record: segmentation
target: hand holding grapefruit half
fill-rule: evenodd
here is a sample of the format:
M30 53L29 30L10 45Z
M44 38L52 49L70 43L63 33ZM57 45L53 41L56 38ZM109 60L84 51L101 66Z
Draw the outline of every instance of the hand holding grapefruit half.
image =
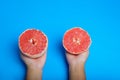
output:
M89 35L86 31L79 27L75 27L71 29L66 31L63 38L63 46L67 52L68 52L72 54L79 54L87 50L89 47L91 43L91 39Z
M27 56L31 58L37 58L41 56L42 56L42 53L43 55L46 51L48 46L48 41L47 37L42 31L34 29L28 29L24 31L19 37L19 47L22 54Z

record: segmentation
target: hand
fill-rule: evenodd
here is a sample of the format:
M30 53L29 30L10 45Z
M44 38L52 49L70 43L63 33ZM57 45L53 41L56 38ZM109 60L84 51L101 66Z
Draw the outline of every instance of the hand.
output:
M42 69L44 66L46 59L46 52L44 53L43 54L41 57L37 58L33 59L35 58L30 58L22 54L21 53L21 57L25 64L26 64L27 68L38 68L42 70Z
M89 51L88 50L82 53L77 55L71 54L67 52L66 55L67 60L69 65L82 64L84 64L86 61L89 54Z
M71 54L67 52L66 55L69 66L69 79L72 80L86 80L85 74L84 65L87 59L89 52L88 50L82 53L77 55Z
M42 70L44 66L46 58L46 52L44 53L43 54L41 57L35 59L31 58L28 57L22 54L21 55L22 60L24 61L27 67L27 73L26 80L42 80Z

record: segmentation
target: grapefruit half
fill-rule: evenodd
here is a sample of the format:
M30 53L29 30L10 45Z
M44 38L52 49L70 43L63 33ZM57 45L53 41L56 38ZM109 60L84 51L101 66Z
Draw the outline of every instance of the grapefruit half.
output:
M22 53L23 54L31 58L38 58L39 57L46 52L48 44L48 38L47 37L42 31L34 29L28 29L24 31L19 37L19 46L20 50Z
M89 35L86 31L79 27L75 27L71 29L66 31L63 38L63 46L67 52L68 52L72 54L79 54L87 50L89 47L91 43L91 39Z

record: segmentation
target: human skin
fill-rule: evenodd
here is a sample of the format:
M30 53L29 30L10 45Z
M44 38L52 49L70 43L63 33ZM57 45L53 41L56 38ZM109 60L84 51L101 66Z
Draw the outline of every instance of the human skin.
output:
M66 52L66 56L69 66L69 79L72 80L86 80L85 72L85 68L84 68L86 60L87 60L89 54L89 50L88 50L84 52L77 55L76 55Z
M84 80L86 79L85 75L85 71L84 66L86 61L89 54L89 51L88 50L78 55L74 55L67 52L66 55L67 60L69 65L69 79L72 80ZM22 60L23 60L27 67L27 71L26 80L42 80L42 70L44 66L46 59L46 52L40 57L35 59L31 58L28 57L22 54L21 55Z
M42 70L44 66L46 59L46 51L41 57L37 58L30 58L22 54L21 55L22 60L23 60L27 67L27 71L26 80L42 80Z

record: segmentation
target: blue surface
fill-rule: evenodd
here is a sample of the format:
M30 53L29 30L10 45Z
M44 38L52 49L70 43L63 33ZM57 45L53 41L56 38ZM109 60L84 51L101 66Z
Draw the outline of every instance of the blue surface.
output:
M64 53L64 50L62 46L62 38L65 31L70 28L76 26L80 26L86 30L88 31L91 36L92 40L92 44L90 48L90 54L85 67L86 72L86 76L88 80L120 80L120 26L120 1L118 0L64 0L31 0L0 0L0 30L1 28L0 35L0 44L1 42L0 52L1 56L0 57L0 80L23 80L25 79L26 69L24 64L20 58L19 54L18 41L18 37L25 29L30 28L34 28L42 30L47 35L49 40L49 44L46 63L43 72L43 80L67 80L68 78L68 68Z

